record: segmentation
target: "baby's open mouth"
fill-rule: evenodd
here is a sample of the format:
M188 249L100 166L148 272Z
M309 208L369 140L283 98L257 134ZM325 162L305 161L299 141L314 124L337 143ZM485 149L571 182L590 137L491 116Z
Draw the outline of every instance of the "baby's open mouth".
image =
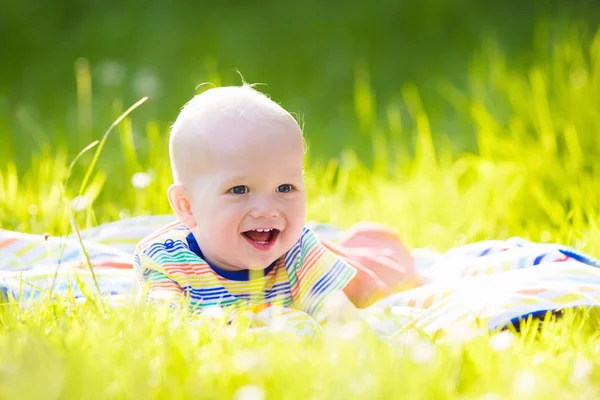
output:
M279 233L279 230L272 228L261 228L242 232L242 235L253 245L257 248L261 250L265 250L269 248L273 245L277 238Z

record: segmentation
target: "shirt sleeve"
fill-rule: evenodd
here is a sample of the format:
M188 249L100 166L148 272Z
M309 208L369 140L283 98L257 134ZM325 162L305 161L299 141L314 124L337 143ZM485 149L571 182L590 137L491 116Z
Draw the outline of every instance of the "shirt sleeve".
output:
M145 290L146 300L151 301L157 301L173 303L181 303L185 297L185 292L181 286L175 281L168 277L164 269L146 253L138 247L135 252L134 259L134 270L141 290Z
M317 314L323 305L325 300L330 294L343 290L356 274L356 270L330 251L321 243L310 229L304 228L301 238L287 254L286 263L290 280L290 285L295 304L301 310L313 316Z

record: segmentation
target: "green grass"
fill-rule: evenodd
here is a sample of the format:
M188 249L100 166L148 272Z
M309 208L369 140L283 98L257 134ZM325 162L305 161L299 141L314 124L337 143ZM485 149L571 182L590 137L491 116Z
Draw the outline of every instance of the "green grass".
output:
M327 161L307 159L308 218L348 226L360 220L382 221L396 228L410 247L432 246L440 250L477 240L518 235L538 241L560 242L600 256L600 168L597 161L600 150L600 35L572 30L569 35L555 38L543 58L527 69L513 67L500 48L489 41L471 61L466 88L459 88L447 80L435 81L452 117L468 122L478 144L473 152L456 151L455 140L468 133L432 131L433 122L417 85L406 84L389 103L376 102L366 67L357 67L353 116L360 127L342 149L341 156ZM563 320L547 323L540 333L528 326L512 342L508 336L492 339L486 332L463 343L408 334L387 345L364 338L328 333L315 339L273 334L250 334L180 315L143 307L107 308L103 311L88 304L78 305L69 301L43 302L24 310L9 304L0 310L0 398L230 398L235 393L242 398L392 398L597 398L600 394L600 339L597 334L598 316L567 315ZM74 213L81 228L129 216L170 212L165 193L170 182L165 121L136 121L136 110L111 133L82 194L91 201L88 208ZM74 155L63 148L47 148L32 157L26 171L19 171L14 161L0 166L0 222L3 228L37 233L68 234L68 210L93 160L93 149L81 157L64 187ZM131 177L139 172L148 173L153 181L143 189L132 186ZM352 150L361 142L374 153L367 163ZM129 106L119 105L114 118ZM85 93L79 105L85 115ZM135 133L134 125L146 127Z
M405 334L389 345L343 332L329 331L314 339L288 334L247 333L241 328L200 321L162 309L138 308L109 309L101 314L94 307L74 305L67 301L53 304L45 303L23 311L13 307L3 308L0 347L2 354L0 392L4 398L51 399L61 398L86 399L127 398L231 398L238 390L247 395L238 398L255 399L256 391L268 398L482 398L485 394L491 398L596 398L600 393L598 385L598 352L597 315L592 317L595 325L590 324L590 317L571 314L562 323L548 322L539 333L533 324L525 324L522 333L515 337L509 331L496 336L475 330L468 341L457 340L459 336L436 342L415 333Z

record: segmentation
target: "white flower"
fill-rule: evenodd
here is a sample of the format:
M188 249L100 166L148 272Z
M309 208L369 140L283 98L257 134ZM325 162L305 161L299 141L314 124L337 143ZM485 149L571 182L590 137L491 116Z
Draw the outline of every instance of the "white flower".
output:
M543 231L540 237L540 241L544 243L546 243L550 242L551 238L551 236L550 232L546 231Z
M278 332L280 333L286 331L288 328L286 321L287 320L282 317L277 317L270 319L268 322L268 326L272 332Z
M233 400L262 400L265 398L265 394L263 388L259 386L250 384L241 387L234 393Z
M115 87L121 85L125 77L125 67L120 63L116 61L112 60L108 60L100 63L97 69L99 75L99 79L102 84L107 86L111 86Z
M531 371L526 370L524 371L520 371L515 377L513 384L514 389L517 394L525 396L531 394L535 388L536 378L535 374Z
M131 216L129 212L127 210L123 209L119 211L119 218L122 220L126 219L131 218Z
M455 344L460 344L469 341L473 339L481 334L481 332L468 323L461 322L453 325L449 329L447 338L450 343Z
M262 361L260 354L257 352L249 350L244 350L236 353L233 357L233 361L234 367L238 372L242 373L246 373L251 371L261 365Z
M479 400L503 400L504 398L504 397L496 393L486 393L479 398Z
M574 364L573 369L571 376L571 381L575 384L579 383L589 377L592 372L593 368L593 363L587 358L582 355L578 355L578 356Z
M211 317L217 319L222 318L225 314L225 312L223 308L215 305L216 306L209 306L203 309L202 311L202 315L204 316Z
M412 331L407 331L395 337L394 342L400 345L408 347L412 347L421 341L420 337L416 332Z
M490 347L496 352L500 352L509 349L513 345L515 340L515 336L511 332L507 331L502 331L492 336L489 342Z
M134 90L138 96L153 96L159 93L160 87L160 82L158 77L151 71L146 70L141 72L136 75L133 82Z
M547 358L545 354L541 353L536 353L532 359L532 365L538 365L544 362L546 359Z
M356 377L349 382L349 388L353 393L358 394L363 394L368 392L373 385L373 377L371 373L365 372L360 377Z
M30 204L28 207L28 211L30 215L34 216L37 215L38 209L37 205L35 204Z
M82 211L86 209L90 206L91 202L89 198L87 196L83 195L82 196L78 196L73 199L71 203L71 208L72 206L73 211L77 212Z
M338 338L341 340L345 340L349 341L357 338L360 334L362 330L362 327L359 321L351 321L344 324L339 330L339 334Z
M229 326L222 328L220 335L228 341L232 341L233 340L237 337L238 334L238 330L234 327Z
M425 364L433 361L436 355L436 347L432 343L422 340L413 348L412 354L412 358L415 363L421 364Z
M151 175L145 172L137 172L132 176L131 180L131 184L137 189L143 189L150 185L152 183L153 179Z

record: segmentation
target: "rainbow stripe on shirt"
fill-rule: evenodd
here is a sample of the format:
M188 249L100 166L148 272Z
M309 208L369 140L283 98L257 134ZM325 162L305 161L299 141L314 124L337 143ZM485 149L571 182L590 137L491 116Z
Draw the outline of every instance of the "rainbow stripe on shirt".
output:
M136 249L134 259L134 269L140 282L148 286L148 294L150 298L177 301L186 298L194 311L200 311L205 308L213 306L242 308L260 304L274 305L296 308L314 317L329 294L343 289L356 273L355 269L324 247L310 229L304 228L300 238L290 250L279 258L261 274L250 273L250 279L244 280L230 279L211 266L193 250L190 238L194 240L190 230L179 221L165 227L141 240Z

